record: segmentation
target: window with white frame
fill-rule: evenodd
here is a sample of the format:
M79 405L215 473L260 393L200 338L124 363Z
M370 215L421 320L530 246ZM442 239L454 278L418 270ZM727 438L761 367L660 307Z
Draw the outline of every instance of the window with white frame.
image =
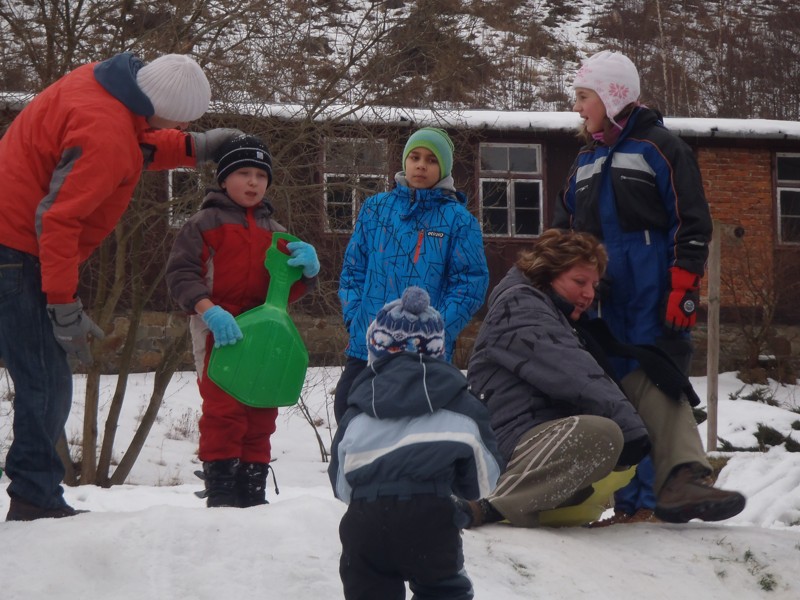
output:
M520 237L531 237L541 234L543 217L542 204L543 190L541 158L541 145L530 144L481 143L480 148L480 163L479 184L482 228L484 235L491 236Z
M777 205L778 239L779 243L788 244L800 244L800 154L788 154L778 153L777 158Z
M361 205L366 198L387 189L387 143L385 139L354 138L327 138L325 141L324 200L327 219L326 229L331 232L351 233Z
M179 228L197 211L203 199L201 177L197 170L180 168L168 171L168 190L169 226Z

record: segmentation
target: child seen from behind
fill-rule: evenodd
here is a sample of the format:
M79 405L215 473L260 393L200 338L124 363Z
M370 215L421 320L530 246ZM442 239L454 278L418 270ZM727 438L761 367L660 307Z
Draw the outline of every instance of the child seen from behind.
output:
M473 598L472 584L465 572L460 529L468 524L463 512L457 509L453 495L472 500L493 489L501 470L500 459L485 407L468 391L464 374L442 358L445 346L444 321L423 289L409 286L400 299L387 304L379 312L366 333L370 364L357 376L348 398L348 405L333 442L329 474L335 495L349 505L339 527L343 549L339 565L346 600L403 599L407 580L414 597L465 600Z

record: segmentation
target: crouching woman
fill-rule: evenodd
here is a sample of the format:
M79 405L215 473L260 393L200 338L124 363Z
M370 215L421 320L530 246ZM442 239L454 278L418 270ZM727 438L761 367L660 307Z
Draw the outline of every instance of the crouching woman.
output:
M594 299L595 289L608 263L605 249L591 234L548 230L520 258L490 295L487 313L468 366L468 379L472 390L488 407L501 454L509 462L492 495L469 504L473 526L505 519L517 526L538 526L540 512L578 504L593 494L593 485L618 468L635 465L652 449L656 473L657 517L668 522L682 523L697 518L711 522L730 518L744 509L745 499L741 494L713 488L707 478L712 471L698 434L690 403L699 402L687 378L664 353L652 346L634 346L618 342L602 321L584 316ZM608 357L617 356L638 360L640 367L617 382Z

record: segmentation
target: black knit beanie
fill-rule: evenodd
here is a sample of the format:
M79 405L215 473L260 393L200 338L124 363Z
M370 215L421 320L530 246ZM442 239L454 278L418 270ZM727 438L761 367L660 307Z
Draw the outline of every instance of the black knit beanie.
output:
M226 143L219 151L216 158L217 166L216 176L219 186L232 172L245 167L252 167L267 171L270 186L272 182L272 159L267 146L262 140L257 137L248 135L241 135Z

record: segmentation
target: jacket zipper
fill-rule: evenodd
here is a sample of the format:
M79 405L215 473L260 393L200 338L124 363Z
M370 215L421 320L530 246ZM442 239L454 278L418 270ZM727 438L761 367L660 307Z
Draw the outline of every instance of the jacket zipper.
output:
M420 230L418 235L418 239L417 244L414 255L413 262L415 264L417 263L421 252L421 247L423 242L424 236L424 230Z
M655 188L655 183L641 178L633 177L624 175L620 175L620 180L628 180L643 183L650 186Z

